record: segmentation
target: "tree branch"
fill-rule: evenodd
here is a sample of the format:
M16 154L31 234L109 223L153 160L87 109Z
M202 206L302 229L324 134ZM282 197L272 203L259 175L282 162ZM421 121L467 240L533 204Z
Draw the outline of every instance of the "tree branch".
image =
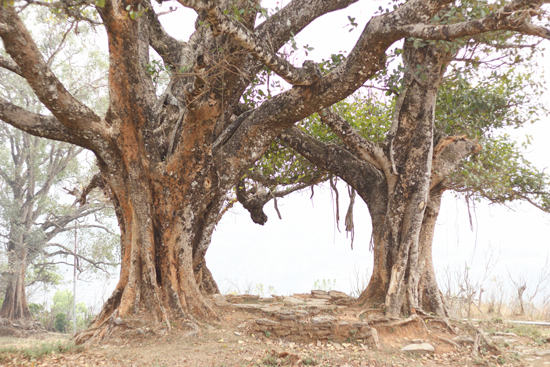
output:
M360 157L380 170L385 163L387 166L387 160L382 149L374 143L364 138L343 118L329 108L325 108L319 113L322 122L329 126L334 133L354 152Z
M17 64L10 58L2 55L0 55L0 67L4 68L13 72L20 76L22 76L22 74L21 70Z
M314 61L305 61L302 68L297 68L285 59L275 54L275 50L272 49L259 39L256 35L243 25L231 19L216 5L207 10L207 19L217 32L230 35L234 39L243 47L251 53L256 59L260 61L282 78L289 83L295 85L310 85L317 81L321 75L317 72Z
M181 63L182 53L187 44L172 37L165 31L160 22L158 16L155 12L149 1L146 2L149 6L145 14L148 20L150 46L160 55L164 62L165 66L177 69L178 65Z
M368 204L373 202L379 192L375 189L387 190L386 180L382 172L371 164L360 159L350 152L334 144L328 145L317 140L305 133L300 129L295 127L286 130L280 135L280 139L312 163L322 169L340 177L355 189L364 200Z
M0 97L0 119L7 123L32 135L55 140L69 142L67 143L78 144L79 140L74 138L69 130L64 127L55 117L42 115L30 112L20 107L15 105Z
M102 143L101 127L102 121L92 110L74 98L65 88L49 68L34 41L13 7L4 5L0 10L0 23L4 23L0 30L0 34L6 51L20 68L23 76L32 88L39 99L53 114L64 127L74 136L73 143L86 147L91 148L91 143Z
M432 165L432 172L430 182L430 190L443 183L450 173L455 170L459 163L465 158L470 155L480 151L482 149L481 145L473 141L467 139L465 135L459 136L451 136L440 139L434 149Z

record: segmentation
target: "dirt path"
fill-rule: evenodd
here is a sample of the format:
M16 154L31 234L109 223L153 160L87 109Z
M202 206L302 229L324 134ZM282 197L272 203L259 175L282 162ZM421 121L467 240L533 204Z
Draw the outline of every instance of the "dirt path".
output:
M180 330L176 324L169 333L165 325L130 319L120 320L120 328L108 339L96 344L70 348L33 358L24 354L43 343L53 346L69 342L67 335L50 333L25 339L0 338L0 365L5 366L170 366L201 367L290 366L355 367L380 366L550 366L550 350L548 329L500 324L490 322L468 325L452 322L459 334L454 333L443 324L430 319L422 321L384 320L380 312L366 312L360 308L315 302L302 298L300 302L295 302L296 297L262 300L255 298L216 299L221 322L202 326L198 331ZM482 345L476 358L473 352L476 327L484 331L484 335L498 353L489 353L489 345ZM432 352L403 352L402 347L422 345L434 348ZM373 328L378 338L379 350L373 338Z

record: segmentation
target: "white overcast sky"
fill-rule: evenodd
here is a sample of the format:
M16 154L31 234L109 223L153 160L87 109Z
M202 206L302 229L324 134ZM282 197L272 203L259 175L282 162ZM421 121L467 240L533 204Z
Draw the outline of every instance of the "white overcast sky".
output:
M207 253L207 263L222 291L231 289L235 283L243 291L248 284L262 284L266 291L270 285L280 294L310 291L316 280L336 280L336 288L348 292L352 289L351 279L357 270L363 274L372 270L372 255L368 248L371 234L370 218L366 206L358 196L354 213L356 231L353 251L345 233L337 230L334 219L334 207L330 191L325 187L316 187L314 198L310 200L310 191L298 193L278 202L283 219L279 221L271 203L266 206L268 221L263 227L252 223L248 213L237 205L231 213L226 214L215 230L212 243ZM455 199L452 193L445 193L434 239L434 263L439 276L445 266L455 269L467 265L475 271L484 266L484 255L490 245L500 254L499 264L493 273L507 282L507 271L517 275L522 274L528 278L537 276L550 248L550 216L528 205L514 205L510 208L479 203L472 212L474 231L470 227L468 210L464 203ZM379 7L387 5L385 1L362 1L345 9L320 18L295 38L300 46L307 44L315 48L307 58L319 61L341 51L348 51L352 48L373 11ZM520 139L527 133L535 137L526 157L541 168L550 166L550 120L546 116L540 123L509 132ZM195 12L178 6L178 11L161 17L166 30L177 39L187 40L194 29ZM77 298L92 303L100 297L101 285L87 284ZM344 217L348 202L345 185L340 186L340 217ZM359 26L351 32L345 27L349 22L347 16L354 17ZM274 6L275 1L264 2L264 6ZM298 60L300 65L306 55L300 54ZM545 96L546 102L550 101L550 93ZM176 3L168 3L165 8Z

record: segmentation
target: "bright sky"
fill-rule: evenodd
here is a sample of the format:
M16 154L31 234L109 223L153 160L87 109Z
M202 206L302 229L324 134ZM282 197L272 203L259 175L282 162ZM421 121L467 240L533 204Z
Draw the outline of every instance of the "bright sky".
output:
M356 231L353 251L346 235L337 230L334 219L334 208L329 189L316 187L314 198L310 200L311 192L297 193L278 202L283 220L278 219L271 202L265 207L269 220L264 227L252 223L248 213L237 205L233 212L226 214L216 229L207 257L207 264L223 292L239 288L243 293L248 287L253 291L262 284L266 296L271 285L278 294L310 291L316 280L336 281L336 289L348 292L356 288L355 274L359 273L363 278L372 268L372 255L368 248L371 234L370 218L365 204L358 197L354 213ZM550 216L527 205L515 205L512 209L479 203L472 212L474 231L470 229L468 210L464 203L455 199L452 193L445 193L434 239L434 263L441 278L447 265L452 269L463 268L465 264L472 268L476 277L476 269L484 268L484 254L491 245L500 254L499 263L494 272L508 284L507 270L516 275L523 274L528 278L536 277L550 248ZM386 4L382 0L367 3L363 1L348 8L321 18L296 37L299 47L308 44L315 48L307 58L317 60L329 58L330 54L351 49L373 10ZM534 137L533 145L527 154L527 158L541 167L550 166L550 118L512 133L519 138L528 133ZM168 32L180 40L187 40L194 28L194 11L181 8L161 18ZM87 285L83 296L77 297L91 303L97 300L97 293L103 293L101 285ZM340 184L340 217L344 218L348 202L345 185ZM359 25L355 30L349 32L347 16L352 16ZM298 56L300 65L306 55L302 54ZM271 1L263 6L272 6L276 1ZM545 100L550 102L550 94L546 94Z

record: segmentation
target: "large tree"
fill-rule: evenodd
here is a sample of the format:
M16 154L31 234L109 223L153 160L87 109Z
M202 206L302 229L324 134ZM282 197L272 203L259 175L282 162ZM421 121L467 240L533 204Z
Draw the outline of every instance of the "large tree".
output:
M537 96L537 83L528 75L514 71L514 60L518 63L522 53L496 56L496 50L490 57L500 62L481 61L479 52L473 57L464 58L464 53L456 54L461 45L443 44L428 45L417 39L406 40L402 51L403 57L402 77L392 79L399 80L400 88L394 89L390 80L382 87L389 92L395 91L398 95L392 104L393 116L387 113L387 107L377 107L364 100L343 103L336 109L341 115L329 109L320 112L320 118L332 131L332 145L315 124L304 123L302 129L295 127L283 132L281 139L321 169L339 176L355 189L367 204L372 218L374 262L373 273L370 282L357 301L362 304L385 303L389 315L396 316L401 312L410 313L412 308L447 316L447 311L437 285L432 259L432 244L442 193L448 189L465 194L467 198L483 198L495 203L506 203L516 200L524 200L550 213L550 178L528 163L514 143L498 133L498 129L508 126L518 127L535 119L534 113L542 108L531 100ZM499 35L492 38L493 46L508 49L534 48L520 40ZM475 72L455 65L442 81L448 64L457 59L476 64ZM503 67L507 70L489 73L478 70L482 63ZM488 41L477 39L469 47L477 48ZM366 110L369 115L366 122L360 120ZM475 153L473 158L465 159Z
M146 1L97 1L95 7L109 42L109 108L101 117L68 92L45 62L28 30L17 14L19 7L34 2L5 2L0 11L0 35L9 58L3 59L1 65L23 76L52 116L37 115L4 99L0 100L0 118L32 134L73 143L93 151L115 207L121 231L122 265L119 283L88 333L81 334L79 340L105 335L108 318L115 313L120 317L143 312L169 324L169 318L217 317L199 287L205 274L204 256L226 194L254 162L260 158L275 138L298 121L348 96L385 66L386 52L395 42L406 37L450 40L503 28L550 38L550 32L535 22L542 2L513 1L475 19L448 24L430 24L439 12L457 5L447 0L411 0L386 13L372 18L365 27L351 52L341 64L324 76L313 62L306 61L300 69L278 54L283 45L314 20L329 12L344 8L353 0L295 0L256 26L256 15L266 13L257 3L246 1L179 0L179 4L197 11L196 31L187 42L181 42L167 34L150 3ZM241 103L243 94L265 66L292 86L251 110ZM153 78L148 71L150 46L158 53L171 73L170 83L160 96L156 96ZM60 8L70 16L86 16L78 7L90 2L68 2L49 4ZM423 216L422 197L418 193L414 199L418 208L414 218ZM404 132L407 139L415 132ZM402 159L397 151L394 159Z

